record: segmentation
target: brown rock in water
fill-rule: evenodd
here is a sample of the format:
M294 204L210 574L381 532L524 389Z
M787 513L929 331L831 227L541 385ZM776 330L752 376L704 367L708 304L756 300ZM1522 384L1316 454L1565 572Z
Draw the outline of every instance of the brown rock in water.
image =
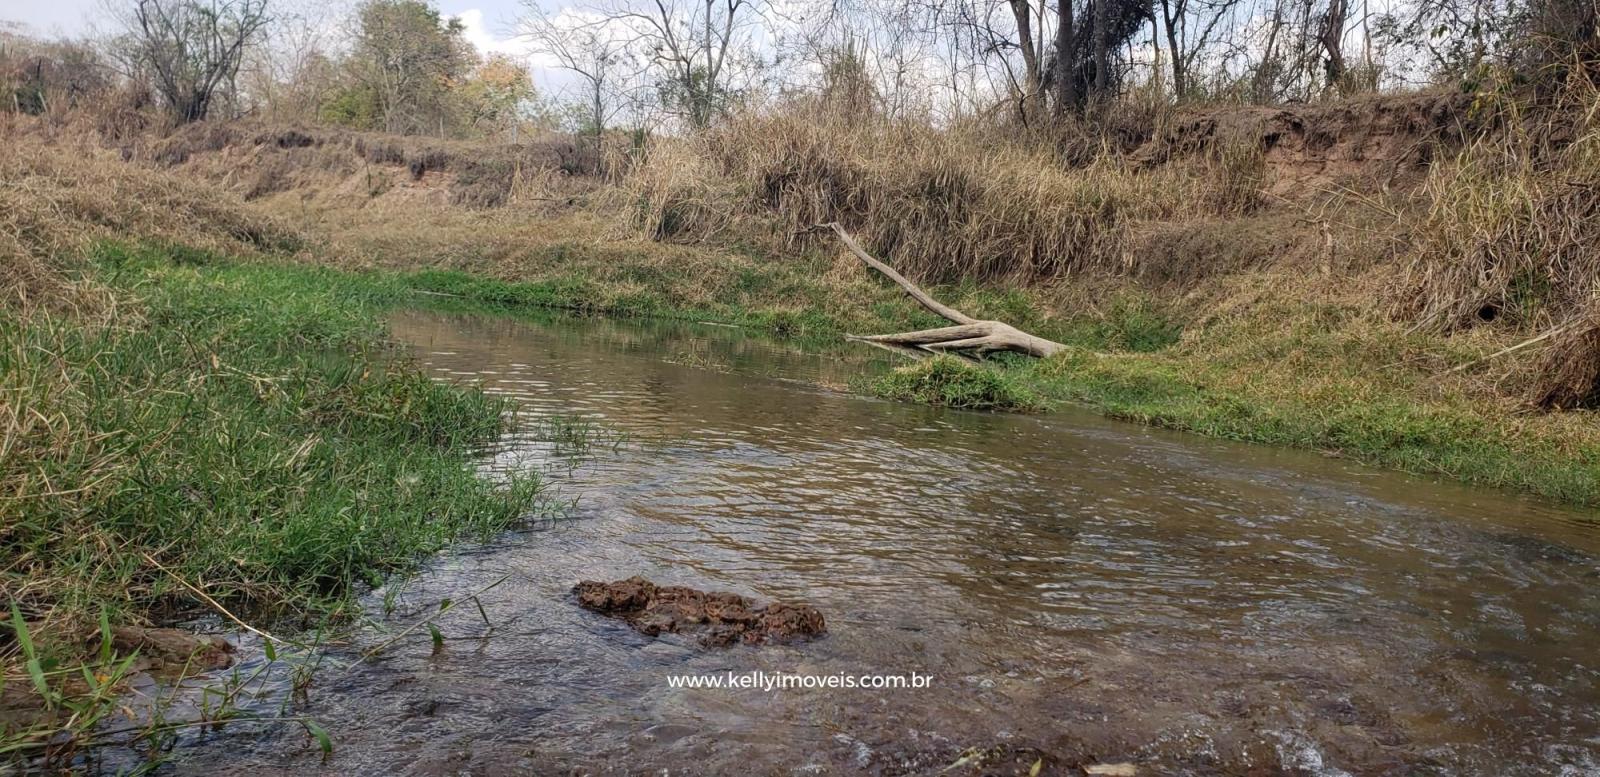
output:
M233 663L234 646L220 637L193 634L179 629L120 626L112 629L112 645L120 653L126 654L137 650L143 658L151 662L151 668L171 667L176 669L186 667L191 670L223 669Z
M708 618L722 623L743 625L747 626L757 620L756 614L752 612L747 601L738 595L725 592L717 592L706 595L705 611Z
M827 631L821 612L809 605L777 603L758 608L749 600L731 592L707 592L683 586L657 586L644 578L636 576L629 579L611 582L583 581L573 588L582 607L624 619L642 633L653 636L663 633L700 632L699 640L704 646L723 647L741 642L752 645L814 637Z
M625 580L608 583L596 581L582 581L576 586L575 590L583 607L607 614L621 614L637 612L645 608L656 592L656 585L641 577L637 576Z
M782 641L821 633L825 631L825 624L820 611L809 605L792 605L781 603L772 603L760 615L757 628L746 632L743 639L747 642Z

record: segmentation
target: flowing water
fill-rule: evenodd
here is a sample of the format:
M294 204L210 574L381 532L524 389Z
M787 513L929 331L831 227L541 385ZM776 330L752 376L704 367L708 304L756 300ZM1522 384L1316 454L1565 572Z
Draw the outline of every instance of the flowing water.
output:
M304 711L331 731L337 748L327 760L293 728L226 730L178 751L174 773L524 774L531 773L780 774L937 773L979 747L994 772L1076 773L1077 764L1132 761L1145 774L1600 774L1600 535L1584 515L1501 494L1369 470L1337 459L1173 434L1068 411L1037 417L955 412L875 401L817 388L882 365L800 353L723 328L641 323L530 321L408 312L393 321L394 333L440 378L473 380L519 401L529 414L587 416L621 439L576 452L542 434L512 435L491 452L493 469L549 471L575 517L446 556L398 589L372 592L367 604L395 627L505 577L482 597L485 612L458 606L442 620L442 650L421 631L354 669L323 672ZM577 580L632 577L819 606L831 633L810 643L708 650L678 635L653 639L577 606L569 590ZM768 673L932 676L920 689L686 689L669 687L669 676ZM336 660L387 637L377 633L331 651Z

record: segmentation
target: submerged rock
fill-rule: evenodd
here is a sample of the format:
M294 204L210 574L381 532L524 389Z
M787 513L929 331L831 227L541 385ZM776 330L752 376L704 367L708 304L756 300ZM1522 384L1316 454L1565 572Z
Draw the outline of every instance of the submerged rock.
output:
M574 588L581 607L623 619L643 634L700 632L701 645L719 647L738 643L753 644L788 641L819 636L827 631L821 612L809 605L775 602L760 608L744 597L728 592L707 592L683 586L659 586L639 576L613 582L581 581Z
M186 669L192 671L218 669L229 667L233 660L234 646L220 637L194 634L175 628L150 628L135 626L122 626L111 629L112 646L120 653L129 653L137 650L150 669Z

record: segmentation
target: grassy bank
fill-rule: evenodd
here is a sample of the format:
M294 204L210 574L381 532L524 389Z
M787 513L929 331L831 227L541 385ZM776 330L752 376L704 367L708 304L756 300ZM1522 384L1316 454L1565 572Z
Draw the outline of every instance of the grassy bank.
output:
M1275 368L1259 363L1217 363L1197 353L1177 353L1126 358L1080 353L1066 355L1018 369L1012 377L1022 385L1054 400L1080 402L1114 417L1235 440L1318 450L1368 464L1412 473L1525 492L1576 505L1600 505L1600 441L1592 417L1579 420L1520 415L1458 395L1429 396L1405 391L1404 379L1339 372L1358 365L1342 359L1296 369Z
M8 706L23 708L83 690L76 664L101 618L112 624L150 622L208 609L193 590L256 618L299 613L317 620L337 612L361 583L377 581L464 537L483 537L517 523L535 503L538 484L532 478L492 484L474 475L473 448L500 435L508 407L474 390L440 384L388 353L379 316L385 291L324 270L224 262L210 252L105 245L76 269L78 282L99 284L118 311L97 320L42 310L0 317L0 404L5 444L0 453L0 498L5 499L0 586L29 626L28 652L15 625L0 637ZM91 719L63 702L52 725L12 720L0 751Z

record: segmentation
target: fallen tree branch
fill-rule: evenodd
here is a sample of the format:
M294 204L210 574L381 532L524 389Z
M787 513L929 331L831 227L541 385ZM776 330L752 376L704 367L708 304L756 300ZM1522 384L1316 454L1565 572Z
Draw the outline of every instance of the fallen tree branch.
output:
M971 359L999 351L1010 351L1043 358L1065 349L1065 345L1032 335L1002 322L975 319L940 302L886 264L866 252L853 237L836 221L817 226L833 230L854 255L867 265L890 279L923 307L956 325L903 333L865 336L847 335L848 339L863 342L915 357L945 353Z

